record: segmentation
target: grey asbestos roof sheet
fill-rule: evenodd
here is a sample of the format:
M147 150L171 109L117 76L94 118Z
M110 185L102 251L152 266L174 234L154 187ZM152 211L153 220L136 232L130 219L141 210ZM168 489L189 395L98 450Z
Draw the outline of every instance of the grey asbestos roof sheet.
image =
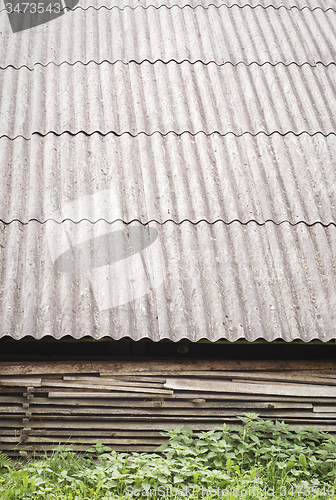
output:
M52 219L58 222L67 219L77 222L86 219L94 222L102 218L109 222L120 219L126 222L137 220L144 224L151 220L162 223L170 219L178 223L187 219L195 223L200 220L231 222L237 219L244 223L254 220L261 224L270 219L278 224L285 220L293 224L304 221L309 224L320 222L327 225L336 220L336 138L333 133L326 137L319 133L312 137L306 133L298 135L288 134L257 135L245 134L239 137L229 134L225 136L199 134L195 136L170 134L162 136L158 133L148 137L144 133L132 138L128 133L121 136L94 134L90 136L81 133L74 136L49 134L44 137L33 135L29 141L19 137L14 141L4 137L0 140L0 168L1 178L0 217L7 223L15 219L26 223L33 218L41 222Z
M126 227L122 222L110 225L103 221L93 224L87 221L75 224L70 221L59 224L50 221L42 225L33 221L24 227L16 222L1 228L1 284L0 294L1 334L10 334L16 339L33 333L38 338L47 334L59 338L66 334L79 338L88 334L98 338L108 335L117 339L128 336L136 340L147 336L157 341L165 337L176 341L184 337L196 341L206 336L213 341L223 337L233 341L243 337L251 341L261 337L271 340L280 337L288 341L298 338L308 341L318 337L324 341L332 339L336 316L335 258L336 254L336 230L334 226L325 228L320 225L308 227L303 223L293 227L286 223L276 226L272 221L260 226L254 223L243 226L239 221L227 226L221 222L211 225L203 221L196 225L186 222L180 225L169 222L161 226L154 223L144 227L135 222ZM133 243L130 247L121 245L122 235Z
M336 337L336 223L335 219L336 133L336 9L332 0L236 2L173 0L124 1L83 0L74 10L47 24L13 34L5 11L0 12L0 318L0 335L62 338L66 335L121 338L182 339L276 339L329 340Z
M156 132L163 134L171 132L196 134L200 132L241 135L247 132L251 134L278 132L284 134L289 132L314 134L320 132L327 135L336 129L336 65L324 66L323 64L298 66L294 64L287 66L281 64L260 66L256 64L249 66L242 64L237 66L195 63L133 63L126 65L120 62L113 65L104 61L100 66L96 63L57 66L37 67L32 71L22 67L19 71L9 67L0 75L0 91L3 97L0 110L0 136L29 138L34 132L44 135L52 131L57 134L68 132L75 134L82 131L88 134L113 132L119 135L125 133L135 136L140 133L150 135Z
M212 5L219 7L223 5L230 7L236 6L241 7L250 6L254 8L260 6L265 8L284 9L296 9L300 10L304 9L315 10L335 10L335 5L334 0L163 0L82 0L71 10L82 9L87 9L91 7L98 9L102 7L109 9L117 9L121 10L125 9L146 8L153 6L157 8L170 8L174 6L195 8L199 6L208 7ZM2 5L0 12L6 10Z
M230 8L223 4L218 7L212 4L207 7L181 8L175 5L170 8L162 7L112 9L77 8L70 14L65 15L51 23L13 35L8 28L8 19L5 13L0 14L0 31L4 32L0 40L0 53L5 54L1 62L2 68L12 64L16 69L22 66L46 65L51 62L57 64L96 61L122 62L163 61L215 62L218 66L228 62L234 65L243 62L247 64L282 63L287 65L293 62L299 65L307 63L313 65L319 62L329 64L335 60L336 42L336 10L308 10L264 8L260 6L241 8L235 4ZM88 29L93 43L87 43ZM38 36L39 44L35 44Z

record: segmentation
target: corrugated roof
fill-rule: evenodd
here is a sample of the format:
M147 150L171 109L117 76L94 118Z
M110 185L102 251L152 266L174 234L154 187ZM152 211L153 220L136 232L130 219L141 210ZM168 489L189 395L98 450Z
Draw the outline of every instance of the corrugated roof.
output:
M128 133L134 136L140 133L150 135L156 132L163 134L171 132L196 134L200 132L241 135L247 132L253 135L263 132L269 134L276 132L283 134L290 132L314 134L320 132L327 136L336 129L336 65L325 66L320 64L313 67L306 65L299 67L295 64L285 66L281 64L260 66L256 64L249 66L242 64L237 66L196 63L150 63L146 61L141 64L103 63L99 65L95 63L58 66L37 67L32 71L22 67L19 71L9 67L1 74L0 91L3 95L0 111L0 136L29 138L34 133L45 135L51 132L58 134L69 132L73 134L83 131L88 134L96 132L121 134Z
M333 133L326 137L320 133L312 136L306 133L296 136L291 133L283 135L276 133L269 136L244 134L240 137L229 134L225 136L198 134L194 137L189 134L162 136L158 133L148 137L144 133L132 138L128 133L121 136L94 134L90 136L81 133L74 136L49 134L44 137L33 135L29 141L19 137L14 141L4 137L0 140L0 166L1 178L0 217L7 223L14 219L27 223L31 218L43 222L50 219L60 222L67 218L77 222L83 219L96 221L102 218L110 222L120 219L126 222L137 220L144 224L151 220L162 223L170 219L178 223L187 219L193 222L204 220L213 222L219 219L227 223L237 219L244 223L254 219L260 224L270 219L278 224L286 220L293 224L303 221L310 224L318 222L328 225L336 220L336 137Z
M261 6L265 8L271 8L280 9L278 8L290 9L329 10L327 9L335 10L335 4L333 0L165 0L163 3L163 0L81 0L72 10L104 7L110 9L147 8L151 6L158 8L171 7L176 5L180 7L187 7L194 8L198 6L209 7L211 4L217 7L224 5L231 7L236 6L243 7L247 6L256 7ZM6 11L3 6L0 11ZM71 10L66 8L65 10Z
M336 41L336 10L319 10L313 11L281 8L277 10L273 8L228 6L223 4L217 7L211 3L208 7L184 8L175 5L170 8L163 6L159 9L150 6L146 8L96 9L88 6L87 10L80 8L48 24L41 25L33 30L26 30L13 36L8 27L7 15L0 15L0 31L4 32L0 40L0 50L4 55L0 66L12 65L16 67L40 65L82 62L86 64L91 61L125 62L162 61L216 62L217 66L229 62L234 65L243 62L247 64L256 63L312 64L320 63L329 64L335 61ZM92 42L88 44L88 31ZM125 37L125 32L132 34ZM40 43L36 44L37 36Z
M336 11L332 0L320 2L198 2L100 2L83 2L58 20L12 35L6 11L0 12L0 150L0 217L1 223L0 260L0 337L86 336L161 340L238 339L330 340L336 336L335 210L336 72Z
M308 227L303 223L293 227L286 223L276 226L272 221L260 226L253 222L245 226L238 222L227 225L220 222L213 225L203 222L194 225L188 222L178 225L171 222L161 225L152 223L145 227L135 222L126 227L122 222L110 225L103 221L94 224L84 221L77 225L68 220L61 225L50 221L44 224L33 221L24 226L16 222L1 228L1 285L0 293L1 335L9 334L15 338L31 335L38 339L47 334L57 338L68 335L78 338L88 334L97 339L107 335L117 339L127 336L137 340L146 336L156 341L166 337L176 341L185 338L195 341L207 337L214 341L222 337L233 341L243 337L250 341L260 338L272 340L280 337L288 341L298 338L308 341L317 337L324 341L333 339L336 316L336 287L335 280L336 230L334 226L325 228L320 225ZM129 239L129 245L123 246L124 238Z

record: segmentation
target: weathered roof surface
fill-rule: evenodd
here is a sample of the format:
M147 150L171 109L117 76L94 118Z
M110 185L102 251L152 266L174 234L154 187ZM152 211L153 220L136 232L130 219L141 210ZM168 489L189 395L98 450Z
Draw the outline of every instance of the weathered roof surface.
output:
M174 6L195 8L199 6L208 7L212 5L219 7L222 5L229 7L237 6L242 7L250 6L254 8L260 6L266 8L272 8L277 9L281 8L288 9L296 9L300 10L304 9L315 10L335 10L335 5L333 0L165 0L164 2L161 0L83 0L71 10L82 9L87 9L92 7L98 9L102 7L109 9L117 9L121 10L131 8L147 8L153 6L157 8L173 7ZM0 12L6 10L2 5Z
M102 218L110 222L120 219L126 222L137 220L144 224L151 220L162 223L170 219L178 223L188 219L195 223L200 220L229 222L236 220L246 223L252 219L261 224L270 219L278 224L285 220L293 224L300 222L329 224L336 219L336 137L333 133L326 137L320 133L311 136L305 132L299 135L274 133L269 136L264 134L235 136L231 133L223 137L218 134L177 135L171 133L163 136L158 133L148 137L144 133L132 138L128 133L120 136L94 134L90 136L80 133L74 136L49 134L44 137L33 135L29 141L20 137L13 141L5 137L0 139L0 160L1 184L0 211L2 219L7 223L14 219L27 223L31 218L43 222L50 219L60 222L66 218L78 223L82 219L96 221Z
M336 337L336 223L335 219L336 133L336 9L332 0L271 2L169 1L116 2L83 0L74 10L47 24L13 34L5 11L0 12L0 180L1 184L0 203L0 336L55 336L132 338L210 340L300 339L307 341L317 338L326 341Z
M200 340L207 335L212 341L224 337L233 341L243 337L253 340L261 337L271 340L281 337L287 341L298 338L308 341L317 337L324 341L332 339L336 316L336 286L334 281L336 248L336 227L323 228L320 224L309 228L303 222L294 227L286 223L276 226L272 221L260 226L253 222L245 226L238 222L227 225L220 222L212 225L202 221L196 225L186 222L180 225L170 222L160 225L153 223L145 227L135 222L127 226L120 222L110 225L103 221L93 224L87 221L75 224L70 221L59 224L50 221L43 224L33 221L23 227L18 221L1 228L1 293L0 308L2 333L18 338L33 334L37 338L48 334L58 338L66 334L79 338L89 333L96 338L109 335L118 339L127 336L137 340L145 336L157 341L162 338ZM142 240L138 249L132 240L132 248L122 246L120 236L125 231L131 238ZM155 240L146 247L149 240Z
M298 67L295 63L287 66L281 64L260 66L256 64L249 66L242 64L237 66L196 63L150 63L146 61L141 64L107 63L69 66L69 65L37 67L32 71L25 68L17 70L10 67L2 72L0 87L3 98L0 110L0 136L29 138L34 133L45 135L51 131L59 135L65 132L73 134L83 131L88 134L99 132L105 135L112 131L118 135L128 133L134 136L143 133L150 135L156 132L166 135L170 132L196 134L200 132L211 134L215 132L224 135L231 132L236 135L278 132L283 135L289 132L314 134L320 132L325 135L332 133L336 127L336 64L326 67L322 64Z
M98 10L88 5L87 10L82 6L52 23L42 25L32 30L26 30L13 36L7 28L7 16L2 14L0 18L0 30L4 32L0 40L0 51L4 56L1 61L2 68L12 64L16 69L22 66L46 65L51 62L58 64L65 62L70 64L108 61L112 63L118 61L127 62L184 61L223 64L227 62L234 64L242 62L246 64L282 63L287 65L294 62L299 65L307 63L313 65L319 62L329 64L335 60L336 42L336 10L312 10L304 9L301 13L298 9L251 7L240 8L237 4L230 7L224 4L182 8L178 6L155 8L154 6L122 9L102 7ZM88 29L91 39L88 45ZM120 66L115 70L120 71Z

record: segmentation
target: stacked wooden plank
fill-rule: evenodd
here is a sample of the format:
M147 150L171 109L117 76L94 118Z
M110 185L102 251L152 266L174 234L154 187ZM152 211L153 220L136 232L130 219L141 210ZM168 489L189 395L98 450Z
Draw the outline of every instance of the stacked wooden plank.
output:
M336 363L332 361L311 362L253 361L206 361L198 360L182 361L173 360L169 361L137 361L82 363L0 363L0 420L1 450L11 454L24 454L31 451L42 452L53 449L57 444L70 445L76 450L84 450L99 440L118 451L154 451L164 440L160 433L165 429L181 427L186 423L195 430L208 430L221 426L224 422L229 425L241 423L237 417L250 412L259 414L263 418L283 420L293 426L314 426L336 434Z

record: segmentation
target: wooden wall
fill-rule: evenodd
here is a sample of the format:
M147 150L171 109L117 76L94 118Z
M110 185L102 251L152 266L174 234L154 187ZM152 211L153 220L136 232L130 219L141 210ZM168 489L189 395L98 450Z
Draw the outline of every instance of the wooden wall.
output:
M50 450L60 443L70 445L77 450L84 450L99 440L119 451L154 451L164 440L160 433L164 429L180 427L187 423L194 430L208 430L221 426L225 421L228 425L240 423L237 416L252 412L264 418L283 420L293 426L315 426L336 435L336 362L327 360L258 361L252 360L235 361L229 360L165 360L152 361L53 362L0 363L0 449L11 455Z

